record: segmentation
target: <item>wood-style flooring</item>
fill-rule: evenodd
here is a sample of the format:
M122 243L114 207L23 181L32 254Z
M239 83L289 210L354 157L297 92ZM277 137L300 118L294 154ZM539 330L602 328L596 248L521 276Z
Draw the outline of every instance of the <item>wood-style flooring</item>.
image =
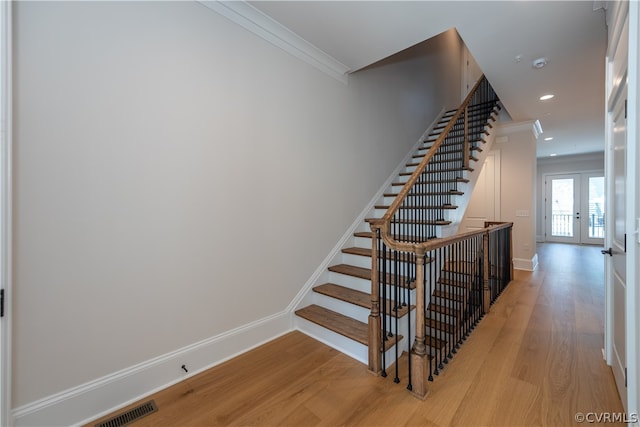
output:
M134 426L504 426L576 426L575 413L623 412L611 371L602 358L604 306L603 260L598 247L547 244L538 245L540 264L536 272L516 271L516 276L453 359L430 386L430 393L423 402L407 393L405 379L396 385L390 376L384 379L368 373L366 366L299 332L293 332L152 396L159 408L157 412L135 422Z

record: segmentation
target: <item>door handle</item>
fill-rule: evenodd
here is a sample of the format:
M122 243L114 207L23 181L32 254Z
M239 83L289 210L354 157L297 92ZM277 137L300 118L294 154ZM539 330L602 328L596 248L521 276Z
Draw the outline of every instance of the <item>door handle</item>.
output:
M608 254L609 256L613 256L612 249L612 248L607 249L609 250L601 250L601 252L604 256L604 254Z

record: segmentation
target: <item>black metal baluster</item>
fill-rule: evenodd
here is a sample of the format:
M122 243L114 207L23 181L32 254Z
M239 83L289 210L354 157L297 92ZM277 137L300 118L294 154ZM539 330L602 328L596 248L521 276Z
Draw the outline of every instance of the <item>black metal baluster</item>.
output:
M395 373L394 382L399 384L399 344L398 340L399 334L399 325L398 323L399 319L398 302L400 299L399 291L401 283L401 279L400 272L399 263L398 259L400 255L400 252L396 251L395 258L393 263L394 267L394 294L393 309L392 307L393 314L395 334Z
M377 229L378 251L380 261L378 265L379 283L379 290L381 298L382 323L381 321L382 329L382 346L381 350L382 354L382 370L381 377L387 377L386 368L386 344L387 336L386 327L387 323L386 284L386 263L387 251L386 246L380 237L380 229Z
M411 340L412 336L411 331L411 315L410 292L410 287L408 281L405 289L407 305L407 315L406 313L407 321L407 335L408 359L408 382L407 389L411 391L413 389L411 380L412 376L411 349ZM406 258L405 262L407 278L409 275L410 266L409 261L410 253L405 253ZM422 286L424 285L416 282L416 286Z

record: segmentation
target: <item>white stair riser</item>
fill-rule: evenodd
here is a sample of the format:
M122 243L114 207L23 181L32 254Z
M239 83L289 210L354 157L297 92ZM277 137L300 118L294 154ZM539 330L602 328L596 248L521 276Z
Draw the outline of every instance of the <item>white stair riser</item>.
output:
M371 291L371 280L362 279L347 275L333 272L329 272L329 282L333 283L338 284L345 287L363 292L370 293Z
M429 216L433 216L434 218L439 219L448 220L449 216L449 212L453 209L442 209L441 211L442 215L436 215L437 211L436 209L430 209L425 211L424 215L428 218ZM411 218L413 216L417 216L417 212L411 212L414 210L404 209L400 209L401 210L400 214L407 218ZM376 217L382 217L387 209L379 209L375 211L376 213Z
M371 248L372 246L372 239L370 238L360 237L356 237L355 240L355 246L360 247L367 248Z
M342 259L344 264L346 264L358 267L367 268L371 268L372 262L371 257L357 255L344 253Z
M355 359L366 365L368 364L368 346L362 344L305 319L298 316L294 316L295 328L310 336Z
M314 291L314 303L320 306L339 313L365 323L368 323L368 317L370 313L369 309L346 302Z
M300 317L295 317L295 327L301 331L330 346L341 352L346 354L366 365L368 364L368 347L353 340ZM395 362L395 346L393 346L385 352L385 370ZM408 351L410 341L407 337L405 331L404 335L401 330L400 333L404 338L398 342L398 354L402 354L403 351Z

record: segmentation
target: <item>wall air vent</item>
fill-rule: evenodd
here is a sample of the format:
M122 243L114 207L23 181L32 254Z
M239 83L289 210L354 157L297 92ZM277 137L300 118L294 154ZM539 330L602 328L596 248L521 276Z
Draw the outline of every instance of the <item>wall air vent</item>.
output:
M155 402L151 400L127 411L95 425L95 427L119 427L127 425L137 420L158 410Z

